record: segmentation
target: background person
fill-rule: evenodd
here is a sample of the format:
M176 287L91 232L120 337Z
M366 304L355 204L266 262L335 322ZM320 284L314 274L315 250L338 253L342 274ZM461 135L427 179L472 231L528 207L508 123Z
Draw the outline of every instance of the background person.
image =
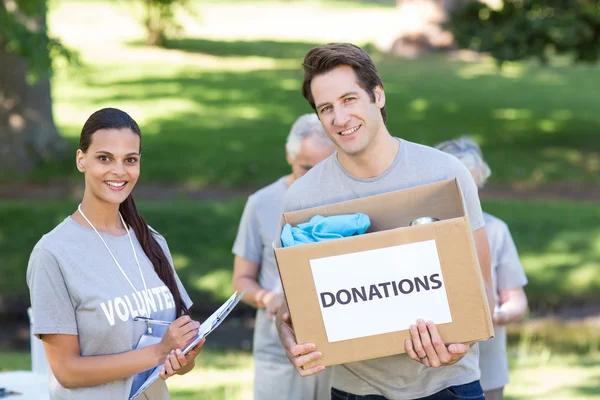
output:
M506 324L522 320L528 310L528 301L523 287L527 284L527 278L519 259L518 252L508 227L502 220L490 214L483 212L489 242L491 257L492 275L497 301L493 317L495 338L480 343L480 356L479 361L481 372L480 382L485 393L486 400L502 400L504 387L508 383L509 375L509 368L506 350ZM461 138L440 143L437 148L458 158L470 171L478 187L482 188L491 174L491 170L483 158L481 150L477 144L469 138Z
M301 378L289 362L279 339L274 322L274 316L283 299L282 288L272 246L281 217L282 202L285 193L291 184L332 153L334 149L333 143L328 139L319 120L315 114L307 114L298 118L292 127L286 142L286 158L291 168L291 173L251 195L246 203L233 249L234 257L233 287L239 291L248 289L243 301L257 309L253 343L253 351L255 372L254 389L255 400L295 400L328 399L330 387L329 372L305 379Z

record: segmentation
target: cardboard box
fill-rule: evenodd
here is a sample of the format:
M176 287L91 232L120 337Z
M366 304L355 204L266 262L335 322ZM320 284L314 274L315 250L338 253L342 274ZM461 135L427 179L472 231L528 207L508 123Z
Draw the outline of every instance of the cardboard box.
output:
M486 340L493 337L493 327L473 238L458 181L454 179L397 191L283 214L278 233L287 222L294 226L308 221L315 215L328 216L363 212L370 217L371 226L365 234L351 237L283 248L280 240L275 240L274 251L298 343L312 342L323 355L321 362L326 366L405 353L404 341L411 336L407 328L419 318L435 321L446 344ZM439 222L409 227L410 221L423 216L437 217Z

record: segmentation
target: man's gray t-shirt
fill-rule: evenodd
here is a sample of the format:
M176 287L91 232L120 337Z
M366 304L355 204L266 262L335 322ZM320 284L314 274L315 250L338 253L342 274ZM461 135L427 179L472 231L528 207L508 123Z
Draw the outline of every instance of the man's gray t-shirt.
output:
M527 279L519 258L517 250L507 225L501 220L489 214L483 213L490 247L492 274L493 286L496 292L523 287L527 284ZM494 326L495 338L480 343L480 356L481 384L484 391L497 389L507 385L509 377L509 369L506 351L506 326Z
M131 237L140 263L148 292L145 292L141 276L127 235L117 237L100 233L136 290L134 291L116 265L103 243L94 231L67 217L62 223L41 238L34 248L30 258L27 273L34 322L33 333L38 336L45 334L62 334L77 335L82 356L106 355L126 352L134 349L147 326L142 322L132 321L136 315L146 315L146 310L150 310L151 318L171 321L175 320L175 306L172 294L156 273L133 232ZM128 399L131 391L133 376L97 386L69 389L62 387L52 374L49 385L50 398L54 400L81 400ZM139 399L162 400L170 398L165 383L162 379L158 379ZM175 273L179 290L186 306L191 307L191 300ZM162 236L155 236L172 264L172 259L165 240ZM154 331L157 336L163 335L167 327L155 326Z
M476 185L469 172L459 160L452 156L429 147L401 140L399 150L391 166L378 177L363 179L354 177L344 170L340 164L335 153L293 184L284 197L284 212L294 211L412 187L454 178L458 179L463 194L472 232L482 227L484 223ZM450 386L465 384L479 379L478 359L479 355L478 346L474 345L462 359L455 364L436 369L430 368L412 360L405 354L333 366L333 387L351 393L361 395L376 394L395 400L414 399L430 395Z
M272 244L275 238L280 220L283 198L289 186L286 182L284 176L275 182L259 190L248 198L243 212L238 231L232 250L234 254L260 266L258 274L258 283L264 289L275 292L283 292L279 274L274 255Z

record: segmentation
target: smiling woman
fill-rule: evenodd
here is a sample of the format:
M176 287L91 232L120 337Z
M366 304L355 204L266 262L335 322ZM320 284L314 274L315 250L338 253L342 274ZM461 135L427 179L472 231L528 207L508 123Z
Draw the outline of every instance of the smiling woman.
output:
M165 239L150 227L138 212L131 192L140 174L141 132L136 122L125 112L111 107L93 113L83 126L76 156L77 169L85 176L85 191L78 209L38 242L31 255L27 272L34 322L33 333L42 339L51 370L50 399L85 399L128 398L137 391L155 367L160 366L162 380L156 381L144 391L145 399L160 400L170 398L163 380L176 373L183 374L191 370L204 342L184 356L181 351L195 336L199 325L187 315L191 302L173 267L173 262ZM148 320L170 321L166 326L152 326Z

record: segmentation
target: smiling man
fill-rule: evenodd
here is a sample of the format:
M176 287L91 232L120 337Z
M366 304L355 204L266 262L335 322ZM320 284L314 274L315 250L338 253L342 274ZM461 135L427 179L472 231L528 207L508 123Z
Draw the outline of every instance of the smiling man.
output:
M386 128L386 99L382 81L373 62L366 52L352 44L327 44L311 49L304 59L303 95L314 109L330 139L334 142L338 151L318 165L291 186L284 196L283 212L294 211L407 188L457 177L462 190L478 254L489 303L494 304L492 299L489 249L477 189L466 167L455 158L434 149L392 136ZM333 366L331 398L355 400L412 399L484 399L479 381L478 346L460 343L445 346L435 325L430 321L419 320L410 328L411 338L405 342L406 354ZM288 358L301 376L312 376L324 370L323 365L302 369L304 365L323 356L313 343L297 344L287 307L283 301L278 314L277 328Z

